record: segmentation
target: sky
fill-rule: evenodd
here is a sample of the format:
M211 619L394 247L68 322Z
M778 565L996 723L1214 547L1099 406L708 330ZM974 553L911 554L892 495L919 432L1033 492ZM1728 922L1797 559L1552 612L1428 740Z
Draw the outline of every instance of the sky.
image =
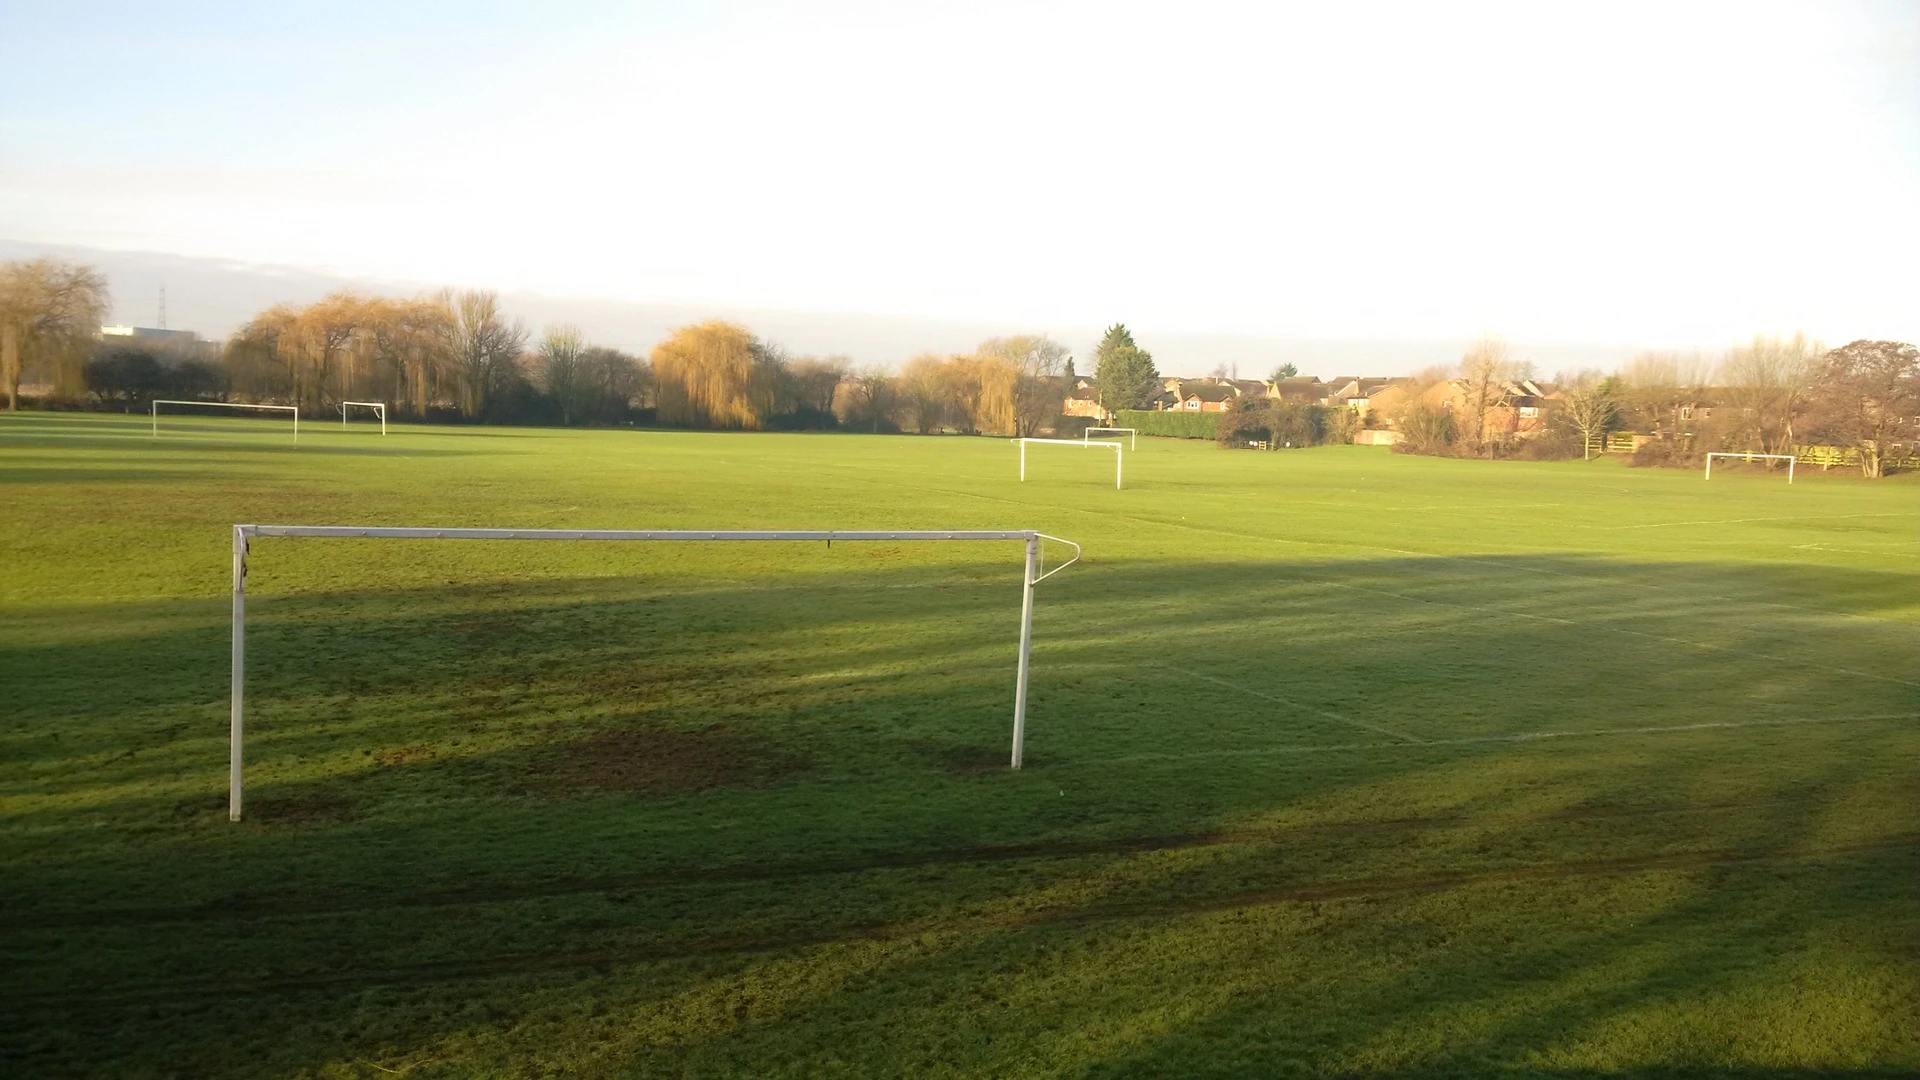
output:
M0 9L0 239L266 264L358 278L485 287L578 300L930 319L1047 329L1127 322L1138 333L1388 340L1471 339L1714 349L1758 334L1803 331L1831 343L1920 332L1920 3L1128 4L99 4L14 0Z

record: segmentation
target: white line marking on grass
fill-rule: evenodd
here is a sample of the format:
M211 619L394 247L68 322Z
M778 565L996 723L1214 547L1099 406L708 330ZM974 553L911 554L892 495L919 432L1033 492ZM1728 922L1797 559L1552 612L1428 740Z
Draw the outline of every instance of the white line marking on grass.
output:
M1910 515L1898 513L1862 513L1858 514L1832 515L1828 514L1757 517L1738 519L1720 519L1650 523L1604 527L1617 530L1671 527L1698 525L1712 525L1777 521L1826 520L1858 518L1901 517Z
M1301 703L1284 697L1256 690L1188 669L1167 667L1169 670L1306 712L1344 724L1392 736L1409 743L1418 744L1427 741L1407 733L1369 721L1354 718L1326 709Z
M1795 550L1811 550L1832 553L1850 553L1861 554L1877 557L1883 557L1887 556L1909 558L1920 558L1920 554L1894 551L1871 551L1856 549L1831 547L1824 544L1816 543L1812 544L1793 545ZM1897 541L1891 543L1909 543L1905 541Z
M1099 764L1141 761L1177 760L1296 755L1366 750L1404 749L1411 746L1442 747L1503 743L1516 743L1631 735L1675 734L1700 731L1867 721L1920 719L1920 713L1887 713L1844 716L1783 718L1564 731L1545 731L1418 741L1414 743L1360 743L1288 746L1127 755L1105 758L1087 759L1080 764Z

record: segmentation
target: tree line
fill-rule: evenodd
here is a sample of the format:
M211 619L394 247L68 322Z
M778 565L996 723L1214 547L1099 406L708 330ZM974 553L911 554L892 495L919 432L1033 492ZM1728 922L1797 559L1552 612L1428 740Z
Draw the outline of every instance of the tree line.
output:
M1542 426L1530 439L1516 438L1516 385L1534 377L1531 363L1513 359L1504 343L1486 338L1470 348L1455 367L1422 371L1391 417L1408 452L1479 457L1583 457L1594 443L1622 430L1650 435L1635 452L1635 463L1695 467L1707 452L1792 453L1798 448L1828 446L1851 449L1865 477L1881 477L1889 467L1915 457L1920 431L1920 350L1903 342L1860 340L1829 350L1801 335L1789 337L1760 336L1711 360L1698 354L1643 352L1614 374L1590 369L1555 377L1556 393L1539 404ZM1425 390L1449 382L1458 407L1446 411L1431 404Z
M354 400L386 401L396 417L430 421L585 424L643 422L708 429L845 429L882 432L1030 434L1057 421L1074 373L1067 347L1040 334L991 338L967 354L919 354L895 372L879 367L857 368L844 356L798 356L734 323L714 320L678 329L643 357L591 342L571 324L548 325L536 340L524 323L505 314L495 293L475 290L390 299L340 291L308 305L277 305L254 316L209 356L191 348L98 336L110 302L104 278L90 268L43 259L0 265L0 340L10 408L17 408L22 377L43 379L57 405L131 409L157 397L293 404L317 414Z
M711 321L679 329L642 357L591 342L571 324L545 326L538 339L488 291L470 290L391 299L341 291L308 305L277 305L253 317L221 346L206 351L99 337L110 304L106 279L91 267L44 258L0 263L0 370L9 409L18 409L23 380L40 380L56 405L133 409L157 397L291 404L322 413L352 399L385 401L399 418L500 423L604 424L641 422L714 429L842 429L879 432L1030 434L1060 422L1063 403L1079 381L1067 347L1040 334L991 338L966 354L917 354L898 369L856 367L844 356L796 356L733 322ZM1587 371L1562 376L1537 429L1520 439L1517 387L1535 373L1496 338L1476 342L1454 366L1421 372L1388 415L1408 451L1477 457L1582 455L1595 440L1621 430L1656 433L1635 455L1643 463L1691 465L1710 449L1779 453L1810 444L1848 447L1870 477L1912 455L1920 418L1920 361L1910 343L1861 340L1831 351L1799 337L1759 337L1711 362L1697 355L1644 353L1615 374ZM1300 445L1347 440L1356 419L1345 412L1248 399L1218 424L1222 445ZM1115 323L1095 348L1092 393L1109 414L1147 407L1163 388L1151 354ZM1447 382L1449 409L1436 408L1424 391Z

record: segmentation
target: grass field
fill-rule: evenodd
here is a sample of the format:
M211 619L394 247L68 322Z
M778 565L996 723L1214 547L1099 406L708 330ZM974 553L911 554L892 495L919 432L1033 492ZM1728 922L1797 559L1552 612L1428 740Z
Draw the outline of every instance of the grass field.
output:
M1011 445L986 439L431 428L306 425L296 449L273 421L176 419L153 441L143 417L0 415L0 703L1 1072L15 1076L1662 1076L1914 1075L1920 1053L1920 482L1730 470L1713 478L1597 463L1460 463L1344 446L1274 454L1144 439L1116 493L1105 454L1036 451L1021 485ZM1026 770L1006 770L1020 588L1018 544L550 544L260 539L251 558L248 820L225 820L229 528L234 522L624 528L1036 528L1084 544L1086 560L1039 586Z

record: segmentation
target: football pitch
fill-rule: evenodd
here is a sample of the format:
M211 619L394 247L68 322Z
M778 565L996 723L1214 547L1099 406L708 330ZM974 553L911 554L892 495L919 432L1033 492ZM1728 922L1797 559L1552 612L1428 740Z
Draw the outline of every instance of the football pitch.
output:
M298 443L274 420L129 417L0 414L0 1071L17 1076L1057 1076L1062 1077L1914 1075L1920 1060L1920 480L1720 467L1713 477L1600 462L1466 462L1343 446L1270 454L1143 438L1116 492L1110 454L1033 450L1021 484L1014 445L999 439L439 427L303 424ZM1021 596L1019 543L544 543L258 538L248 580L247 818L227 821L230 532L234 523L583 529L1037 530L1082 544L1085 558L1037 587L1024 769L1007 769Z

